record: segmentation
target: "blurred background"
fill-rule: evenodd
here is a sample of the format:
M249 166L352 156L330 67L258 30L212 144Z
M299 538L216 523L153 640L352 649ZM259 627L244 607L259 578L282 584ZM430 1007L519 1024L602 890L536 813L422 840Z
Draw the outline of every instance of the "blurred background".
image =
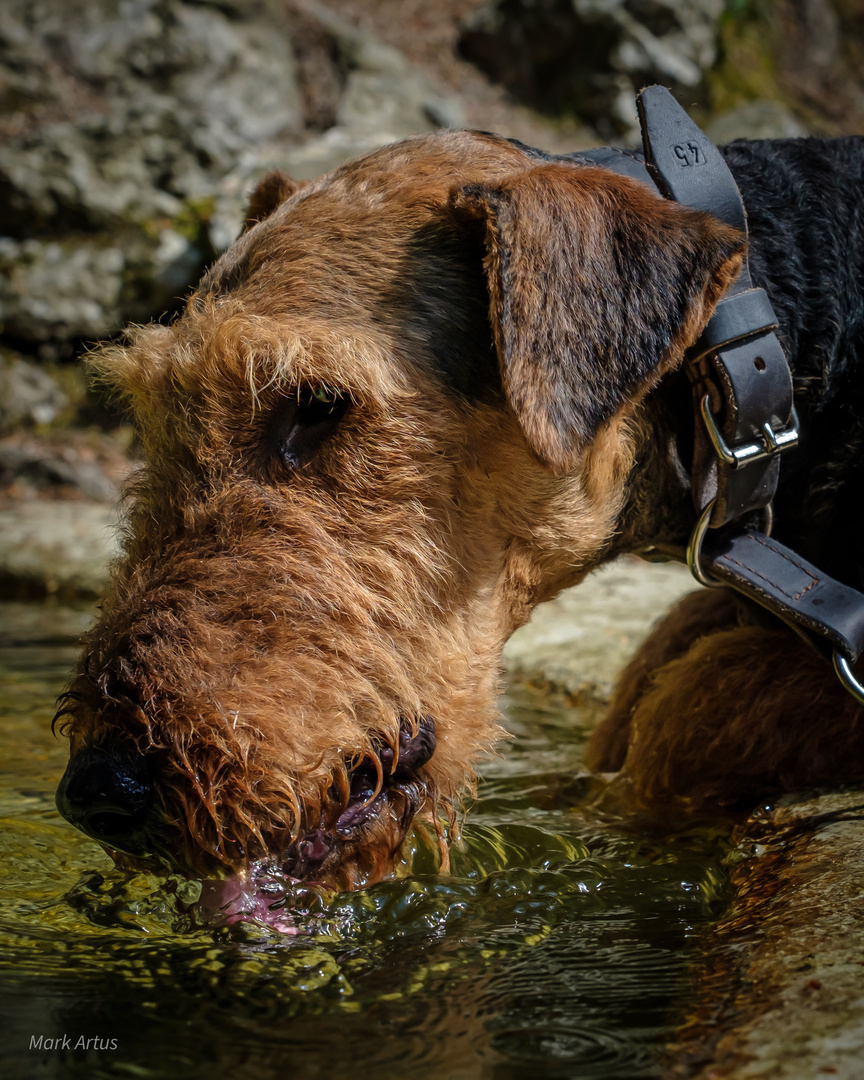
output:
M292 0L4 0L0 14L0 593L6 596L97 596L112 543L113 504L134 453L134 437L110 404L88 387L80 358L93 343L116 335L125 323L170 317L203 268L238 235L246 194L261 174L277 166L300 178L313 176L382 143L445 125L494 130L554 152L639 141L633 94L654 81L670 87L714 140L864 132L864 0L334 0L328 5Z

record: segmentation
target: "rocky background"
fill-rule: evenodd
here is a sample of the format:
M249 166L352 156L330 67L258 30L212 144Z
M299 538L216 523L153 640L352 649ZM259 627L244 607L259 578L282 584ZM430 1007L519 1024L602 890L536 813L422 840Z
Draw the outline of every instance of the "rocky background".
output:
M634 91L657 81L671 87L715 139L864 131L864 0L437 0L332 0L330 7L294 0L6 0L0 9L0 594L94 596L103 579L117 492L134 456L134 437L108 403L86 385L80 358L94 342L116 335L125 322L169 318L187 289L239 230L245 195L260 175L277 165L302 179L385 142L441 125L494 129L558 152L636 139Z

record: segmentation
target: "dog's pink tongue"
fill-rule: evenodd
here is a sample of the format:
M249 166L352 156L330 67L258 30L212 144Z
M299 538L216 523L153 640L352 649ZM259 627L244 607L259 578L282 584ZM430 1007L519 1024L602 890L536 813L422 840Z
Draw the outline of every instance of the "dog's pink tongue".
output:
M201 881L201 896L195 906L197 917L205 925L227 926L246 921L254 921L286 934L298 934L299 930L285 906L285 889L294 881L286 878L281 888L270 881L263 881L253 873L248 880L235 876L224 879Z

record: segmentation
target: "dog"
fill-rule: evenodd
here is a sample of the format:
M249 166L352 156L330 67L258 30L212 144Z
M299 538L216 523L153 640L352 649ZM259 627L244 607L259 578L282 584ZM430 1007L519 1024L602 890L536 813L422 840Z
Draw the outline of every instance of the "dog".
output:
M694 424L684 361L748 256L753 279L769 295L794 377L801 445L783 461L774 507L775 535L848 585L861 585L861 472L864 467L864 147L862 138L737 142L722 150L749 214L749 238L710 213L678 204L640 181L574 156L550 156L488 132L440 131L379 149L309 183L274 172L252 194L245 232L204 276L174 323L136 328L94 357L96 372L132 409L146 462L130 486L122 556L57 718L70 740L70 761L57 795L60 812L126 864L258 882L269 872L338 889L359 888L391 874L409 827L425 824L442 843L478 763L501 736L496 705L502 645L540 604L625 552L683 553L696 519L687 469ZM836 681L825 661L780 623L723 587L696 592L657 627L626 672L588 753L593 769L623 772L641 805L736 806L800 786L864 781L862 708Z

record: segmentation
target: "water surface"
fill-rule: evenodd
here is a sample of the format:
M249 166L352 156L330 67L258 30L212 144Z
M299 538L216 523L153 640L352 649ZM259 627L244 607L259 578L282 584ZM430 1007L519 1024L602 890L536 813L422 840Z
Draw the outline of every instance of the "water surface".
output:
M289 937L251 923L217 930L196 928L176 906L176 883L119 875L101 849L68 826L54 810L53 793L65 765L66 745L49 732L55 702L75 657L74 643L90 614L56 606L3 603L0 614L0 1075L11 1077L180 1077L332 1078L388 1080L404 1073L435 1080L545 1078L633 1080L657 1075L656 1055L685 1001L687 950L724 901L723 836L707 827L665 837L629 828L598 809L598 784L577 779L583 736L590 714L522 688L505 702L513 744L487 767L448 876L436 876L421 839L416 840L412 874L354 895L306 898L301 934Z

